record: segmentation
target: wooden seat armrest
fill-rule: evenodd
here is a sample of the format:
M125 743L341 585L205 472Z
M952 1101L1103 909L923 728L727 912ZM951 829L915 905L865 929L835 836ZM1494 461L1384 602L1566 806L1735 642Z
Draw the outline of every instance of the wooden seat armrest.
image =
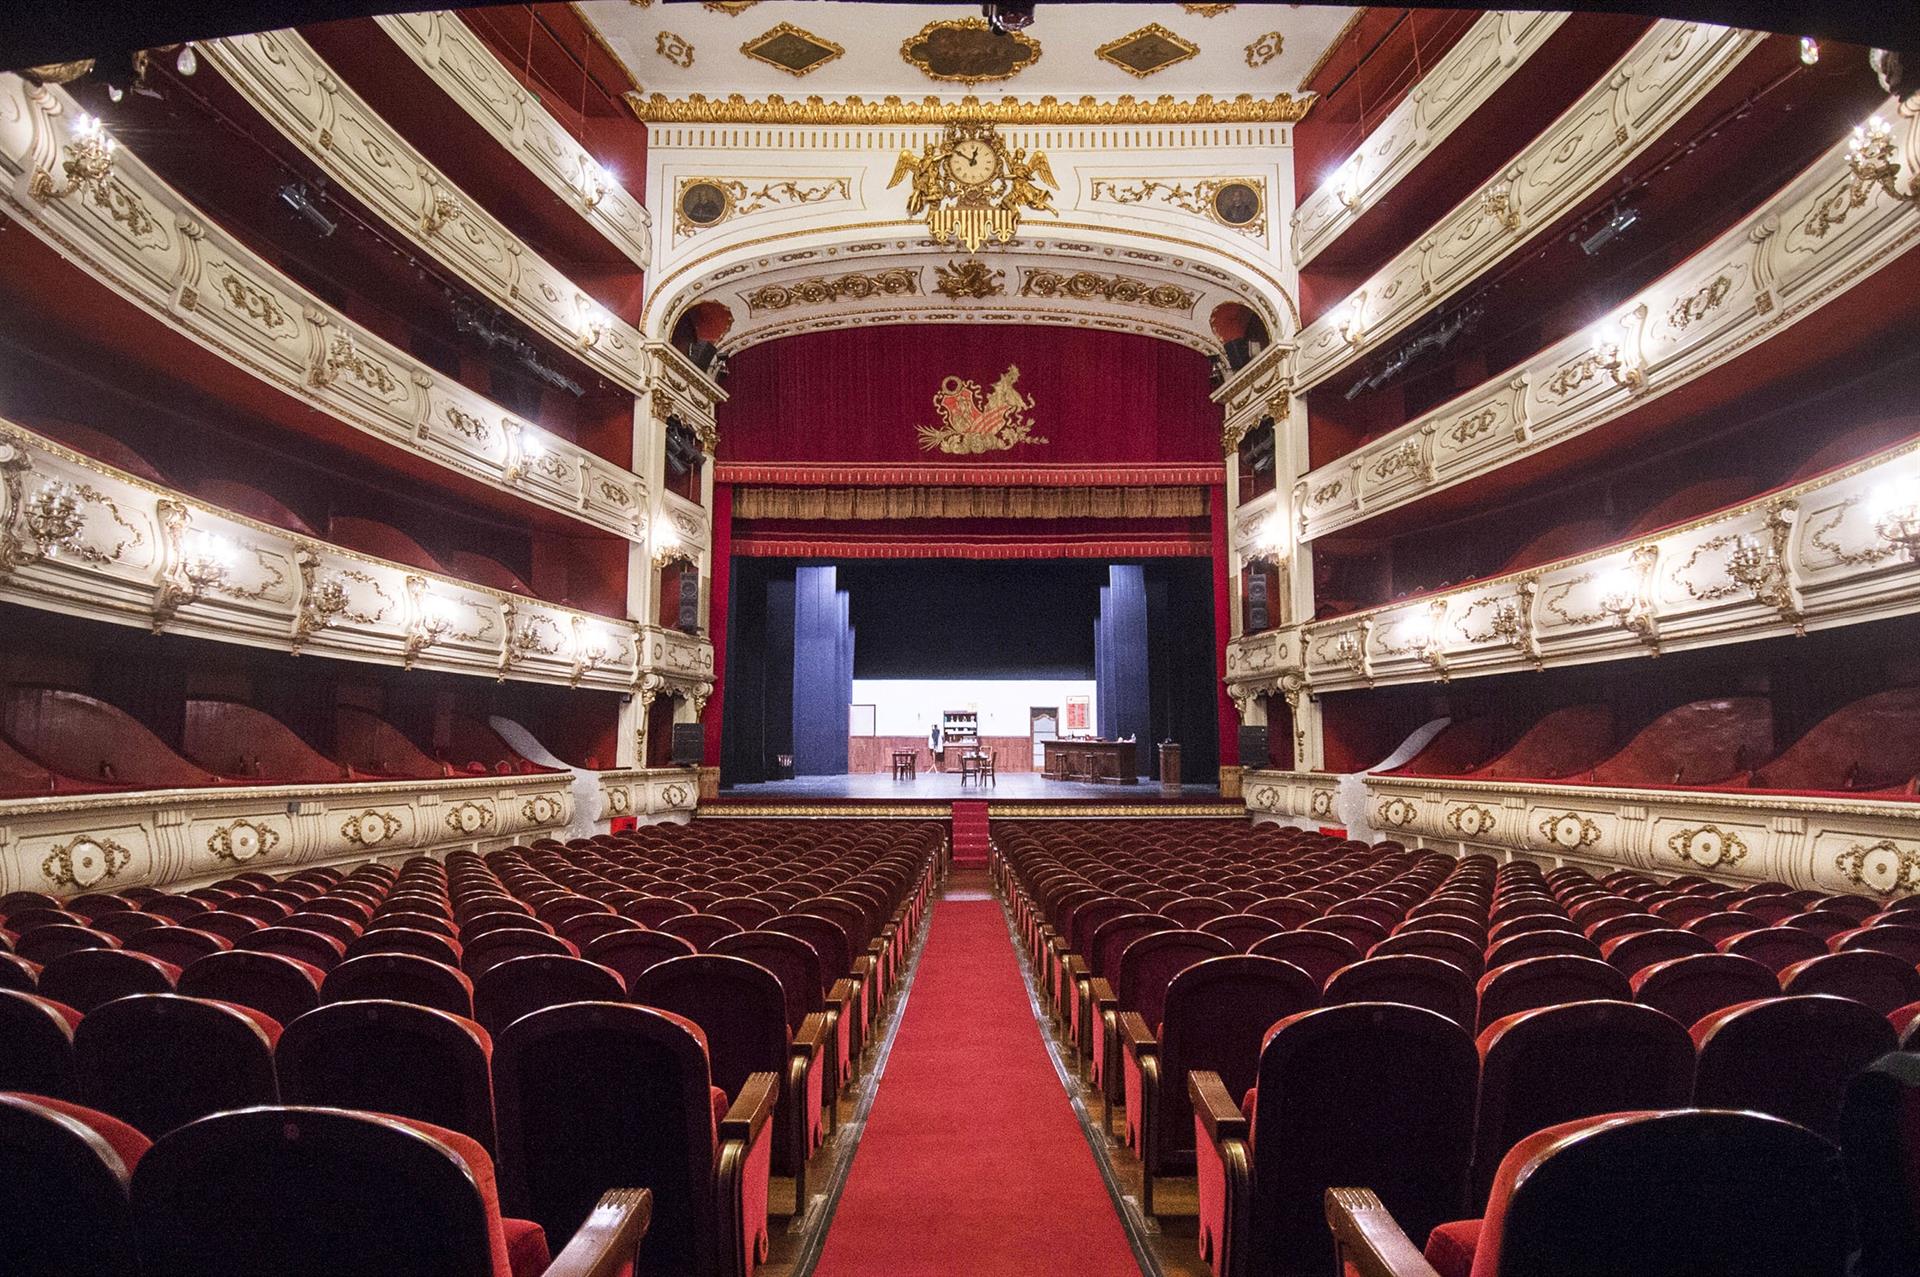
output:
M814 1012L805 1016L799 1029L793 1036L793 1047L796 1053L804 1052L809 1056L816 1054L822 1049L826 1041L829 1028L828 1018L823 1012Z
M851 969L854 976L863 979L871 975L874 968L874 958L869 954L861 954L853 960Z
M1095 1007L1102 1010L1112 1008L1117 1002L1117 997L1109 981L1103 977L1092 977L1089 987L1089 997Z
M853 979L845 977L836 980L826 996L826 1001L830 1004L835 1004L843 1007L848 1002L857 995L857 987Z
M1047 946L1055 953L1064 954L1067 950L1069 942L1067 937L1050 929L1045 937Z
M653 1198L650 1189L620 1188L603 1192L592 1212L545 1270L544 1277L615 1277L634 1268L639 1247L650 1225Z
M1117 1021L1122 1048L1135 1057L1157 1053L1157 1038L1138 1012L1129 1011L1120 1013Z
M1188 1089L1194 1111L1212 1142L1217 1146L1229 1140L1245 1141L1248 1137L1249 1124L1218 1074L1208 1070L1195 1070L1188 1073Z
M757 1072L750 1075L719 1124L718 1137L721 1141L738 1140L751 1144L771 1118L779 1095L780 1077L774 1072Z
M1069 978L1076 981L1080 978L1089 974L1085 961L1079 954L1069 953L1064 957L1064 962Z
M1356 1273L1360 1277L1439 1277L1436 1271L1391 1215L1378 1196L1371 1189L1329 1188L1324 1195L1325 1214L1336 1246L1336 1270Z

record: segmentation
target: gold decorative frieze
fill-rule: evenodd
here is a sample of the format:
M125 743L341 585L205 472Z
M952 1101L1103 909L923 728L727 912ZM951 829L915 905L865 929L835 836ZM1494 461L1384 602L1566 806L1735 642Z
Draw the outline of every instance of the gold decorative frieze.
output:
M1267 227L1264 179L1249 176L1200 179L1189 181L1139 177L1127 178L1094 178L1089 187L1090 200L1125 205L1158 205L1210 220L1241 233L1265 238Z
M1120 305L1145 307L1164 310L1192 311L1199 296L1190 290L1171 283L1089 271L1066 272L1049 269L1027 269L1023 273L1019 292L1021 296L1068 299L1081 301L1100 300Z
M1126 71L1136 77L1143 78L1197 56L1199 47L1157 23L1149 24L1100 46L1095 51L1097 57Z
M777 94L756 100L737 93L718 99L696 93L680 99L656 92L628 91L622 98L639 121L651 124L848 125L939 125L959 121L981 121L1004 125L1188 125L1299 122L1311 105L1313 96L1239 94L1229 98L1212 95L1102 98L1090 95L1064 100L1050 95L1026 101L1015 97L907 98L892 95L872 100L854 96L832 101L817 97L790 99Z
M511 478L505 450L488 453L448 439L435 428L449 403L473 417L510 420L504 410L339 315L217 227L145 168L127 146L120 147L116 178L181 233L158 238L133 236L121 224L68 202L17 206L19 223L156 320L186 334L224 359L371 437L471 478L492 484L624 538L637 537L643 516L640 506L616 510L581 498L589 475L635 484L635 475L529 423L516 423L520 436L566 462L575 478L567 485ZM30 168L40 139L64 136L77 111L60 89L36 88L15 76L0 77L0 176Z
M1920 203L1892 196L1877 184L1845 224L1817 237L1805 228L1806 212L1852 181L1847 142L1835 146L1724 234L1601 319L1550 347L1516 368L1305 475L1299 483L1312 498L1298 503L1303 540L1310 540L1505 466L1577 437L1697 378L1762 340L1791 340L1778 335L1893 262L1920 236ZM1901 154L1920 157L1920 113L1897 114L1898 104L1889 102L1882 116L1899 120ZM1413 442L1430 451L1428 464L1413 474L1390 462ZM1318 495L1335 479L1348 479L1345 489L1322 500Z
M1257 69L1266 66L1282 54L1284 47L1284 38L1279 31L1270 31L1259 36L1245 47L1244 54L1246 63L1249 68Z
M1004 295L1005 271L991 267L976 257L963 260L953 261L944 266L936 266L934 291L953 300L984 299Z
M741 45L741 52L750 58L776 67L798 78L846 54L843 46L787 22L782 22Z
M1237 6L1232 3L1182 3L1180 7L1188 12L1204 18L1211 18L1220 16L1233 10Z
M1038 60L1042 54L1039 42L1020 30L996 31L980 16L931 22L901 44L901 58L931 79L973 85L988 81L1009 79Z
M779 210L846 202L852 199L851 177L771 178L746 180L714 177L683 177L677 181L675 203L675 235L678 240L731 220Z
M1528 240L1609 183L1715 89L1766 38L1763 33L1673 21L1657 22L1594 87L1527 146L1504 170L1471 194L1299 334L1295 377L1303 389L1319 384L1391 340Z
M41 877L46 884L56 889L65 888L88 890L107 880L117 879L133 860L133 853L125 846L111 838L83 836L52 848L41 862Z
M910 268L891 268L872 272L854 272L832 277L817 277L790 283L768 283L755 288L743 296L749 312L784 310L794 306L819 306L843 300L863 300L879 296L906 296L919 294L919 270Z
M583 216L641 270L648 268L651 255L651 222L640 202L511 73L457 14L445 10L380 16L373 20L429 78L542 183Z
M1459 127L1542 47L1566 19L1566 14L1495 11L1483 14L1372 130L1327 180L1301 199L1293 220L1293 256L1298 265L1305 266L1381 200Z
M992 123L956 123L948 125L941 139L926 143L919 155L910 150L900 152L888 189L910 178L906 210L908 218L924 216L929 232L937 243L957 243L973 254L990 239L1006 245L1019 228L1023 209L1057 215L1047 188L1059 189L1045 153L1007 144Z
M286 30L225 38L198 45L210 66L329 177L400 235L472 285L495 304L560 347L576 349L587 364L617 384L639 390L639 332L592 301L568 277L467 195L346 85L296 31ZM330 379L342 370L376 379L379 394L394 393L393 373L356 354L350 336L334 336L336 351L315 375ZM272 295L230 275L221 283L234 305L269 328L285 323Z
M1414 813L1410 822L1391 826L1392 836L1406 844L1511 855L1605 870L1624 868L1652 874L1696 873L1734 884L1774 881L1821 892L1863 892L1881 897L1920 891L1920 803L1889 799L1800 796L1763 790L1611 787L1479 779L1368 774L1361 778L1369 798L1369 816L1385 807ZM1310 773L1248 772L1249 795L1259 786L1282 790L1271 811L1290 806L1284 792L1309 779L1330 786L1343 778ZM1454 819L1454 812L1483 811L1490 820Z
M683 37L675 33L663 30L657 34L655 49L656 55L671 64L682 69L690 69L695 63L695 47Z

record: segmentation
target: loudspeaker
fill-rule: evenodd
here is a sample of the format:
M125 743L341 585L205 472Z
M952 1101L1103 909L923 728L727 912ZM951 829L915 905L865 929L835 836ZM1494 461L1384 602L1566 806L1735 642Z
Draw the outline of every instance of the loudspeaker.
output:
M1247 576L1247 628L1250 633L1265 632L1270 626L1268 588L1269 579L1267 571L1262 565L1256 564Z
M690 565L685 565L679 581L678 617L678 629L685 633L698 634L700 579L697 571Z
M698 766L704 761L704 723L674 723L670 761L673 766Z
M1264 725L1242 725L1238 731L1238 751L1241 764L1248 767L1263 768L1268 765L1270 759L1268 727Z

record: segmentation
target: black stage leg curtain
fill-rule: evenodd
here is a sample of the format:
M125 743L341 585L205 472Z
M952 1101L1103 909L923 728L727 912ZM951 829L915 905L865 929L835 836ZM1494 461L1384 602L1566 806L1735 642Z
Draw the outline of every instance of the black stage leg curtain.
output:
M848 738L855 635L849 621L849 595L838 589L835 566L800 566L795 575L793 690L793 746L795 775L842 775L848 770Z
M1151 774L1154 763L1148 679L1147 597L1144 567L1138 565L1110 565L1108 585L1100 589L1100 610L1096 628L1096 696L1099 735L1110 740L1132 735L1139 744L1137 755L1141 775Z

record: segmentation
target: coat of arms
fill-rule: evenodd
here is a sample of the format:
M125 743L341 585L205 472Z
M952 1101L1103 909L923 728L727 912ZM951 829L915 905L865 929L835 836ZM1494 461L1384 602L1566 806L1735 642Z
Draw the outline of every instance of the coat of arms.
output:
M1013 365L997 380L983 403L978 383L948 375L933 400L943 425L917 427L922 448L953 454L976 454L991 450L1006 450L1023 443L1045 444L1048 440L1033 433L1033 425L1025 414L1033 407L1032 399L1015 389L1020 370Z
M959 243L971 254L991 239L1003 244L1011 241L1018 227L1022 209L1057 214L1048 187L1059 188L1044 152L1007 146L991 122L951 123L940 141L926 143L919 155L908 149L900 154L889 188L911 177L907 209L909 218L925 215L931 236L939 243Z

